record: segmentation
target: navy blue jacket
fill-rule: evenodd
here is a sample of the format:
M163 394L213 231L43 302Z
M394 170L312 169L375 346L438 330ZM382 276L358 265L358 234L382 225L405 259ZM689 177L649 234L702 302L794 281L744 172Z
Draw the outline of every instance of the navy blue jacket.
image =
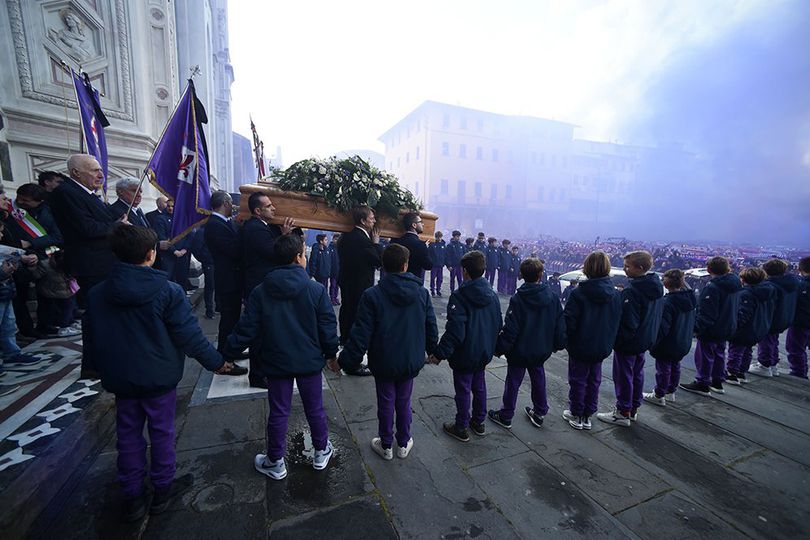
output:
M593 363L600 362L609 355L614 345L622 314L622 299L620 293L613 287L610 277L583 280L571 292L564 310L567 339L567 349L570 358L580 362Z
M671 362L678 362L690 352L692 343L696 313L697 300L692 290L686 289L671 292L663 298L663 310L657 342L650 349L650 354L656 359Z
M487 242L482 240L476 240L473 245L473 250L476 250L481 252L484 253L487 246Z
M385 274L377 285L364 291L348 341L340 356L339 362L342 367L351 369L359 366L366 351L368 351L368 366L375 377L390 380L398 380L415 377L425 364L425 353L432 354L438 341L438 329L430 295L417 277L406 273Z
M121 199L118 199L108 207L113 219L120 219L122 215L127 214L128 221L133 225L147 228L151 228L151 224L146 214L139 208L130 208L130 205Z
M520 272L521 256L514 254L509 254L509 266L507 270L507 275L511 278L519 278Z
M196 228L189 236L188 246L192 254L202 265L206 266L213 265L213 257L211 254L205 241L204 228ZM207 284L212 286L214 284Z
M330 278L337 279L339 272L340 267L339 263L339 259L336 242L331 241L328 246L327 250L330 256Z
M801 276L799 280L799 286L797 292L797 299L796 310L794 320L794 326L802 328L810 328L810 275L805 276Z
M445 264L449 267L458 267L461 263L461 259L466 252L466 246L461 241L451 240L446 249L445 258Z
M695 326L695 334L699 339L710 342L724 342L733 336L736 330L739 301L738 293L742 287L739 277L735 274L730 273L712 278L709 282L701 291Z
M398 244L407 248L410 252L408 264L408 272L414 275L418 278L424 280L424 276L425 270L430 270L433 266L426 243L419 238L417 234L413 233L405 233L402 237L391 240L391 244Z
M214 286L217 305L241 296L243 289L243 270L241 264L241 236L238 231L236 224L233 220L225 220L217 215L211 215L203 229L203 237L208 250L212 257L214 268Z
M441 267L445 266L446 256L446 242L443 240L438 240L429 244L428 249L433 268Z
M263 282L252 291L248 298L244 313L228 338L224 353L225 357L238 357L246 347L259 341L258 361L251 368L254 375L261 377L282 378L313 374L322 370L325 364L325 358L334 358L338 348L337 325L333 308L327 292L323 285L310 279L304 268L295 264L277 266L268 272Z
M499 271L504 273L508 272L509 267L511 263L511 254L509 250L502 247L498 248L498 267Z
M777 299L777 289L771 282L766 281L755 285L743 287L739 294L739 306L736 332L729 341L740 345L751 346L763 340L770 331Z
M521 367L532 367L540 365L546 361L553 352L563 349L566 341L565 324L562 308L558 299L546 284L524 283L511 298L504 322L496 344L496 355L505 354L509 364Z
M561 284L558 278L552 278L554 277L548 279L547 284L551 289L553 293L557 295L558 299L561 295Z
M319 281L327 280L331 275L331 253L329 253L328 248L321 249L321 245L316 242L312 246L309 258L307 262L307 271L309 275Z
M622 317L614 348L617 353L628 355L636 355L644 352L654 345L658 338L663 309L663 286L657 274L649 273L642 276L630 279L628 285L622 292Z
M119 397L134 398L156 397L173 390L182 378L186 354L196 359L207 369L216 370L222 366L224 360L203 334L184 291L180 285L170 282L166 273L152 268L120 263L115 265L105 281L94 287L87 293L87 308L83 320L83 352L90 364L98 368L103 388Z
M497 296L486 279L480 278L464 281L456 291L451 294L448 303L445 331L433 355L440 360L447 358L452 369L461 373L474 373L483 369L491 360L494 353L498 335L502 326L501 307Z
M496 245L492 246L488 245L484 252L486 259L486 268L492 271L498 268L499 264L499 249Z
M798 279L793 274L784 274L780 276L769 276L768 281L773 284L777 292L774 313L769 333L772 334L777 334L782 332L792 325L795 317L799 285Z

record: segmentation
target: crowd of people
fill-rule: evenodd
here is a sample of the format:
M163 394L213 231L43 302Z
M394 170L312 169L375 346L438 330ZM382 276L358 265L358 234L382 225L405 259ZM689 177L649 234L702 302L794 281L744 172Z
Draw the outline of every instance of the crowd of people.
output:
M586 278L566 293L545 261L563 253L549 243L499 241L482 233L463 242L456 230L447 244L439 230L429 245L420 238L424 225L417 211L403 215L404 235L386 242L380 238L373 209L361 206L351 211L355 227L341 235L316 234L308 257L303 232L290 217L276 225L274 202L263 192L249 195L245 223L236 223L231 195L220 190L211 195L211 215L204 226L178 242L171 239L172 200L159 198L157 210L143 214L137 181L125 179L116 184L117 201L109 206L96 195L104 179L99 164L92 156L76 155L68 159L68 176L42 174L38 183L19 187L14 203L3 198L4 245L11 250L0 268L0 301L4 362L38 362L22 353L14 342L15 287L37 283L37 329L53 335L83 333L83 374L99 377L104 388L115 395L119 482L125 495L124 520L132 521L167 510L171 500L192 484L191 474L175 478L174 425L177 391L187 355L221 376L248 375L249 384L268 389L267 447L253 459L255 470L277 481L286 477L286 435L294 385L298 390L314 443L313 469L324 470L334 454L322 397L322 369L354 376L373 376L378 412L378 434L369 444L382 459L407 458L415 445L410 431L412 390L424 365L449 361L457 414L443 429L459 442L486 435L486 420L510 430L517 406L518 390L528 371L532 405L523 407L528 421L540 429L549 410L543 364L555 351L568 351L569 404L561 416L575 430L591 430L591 417L626 428L638 419L642 401L661 406L673 401L678 388L704 396L725 391L723 384L743 384L748 374L779 376L779 335L786 331L790 375L807 378L807 350L810 334L810 256L798 261L799 278L777 257L735 273L727 257L713 256L704 262L710 278L698 298L686 284L683 268L665 268L662 280L655 271L657 258L672 256L631 249L619 255L596 249L580 253L579 266ZM219 316L216 347L206 339L187 299L188 258L192 253L201 263L206 286L205 317ZM485 369L494 356L505 356L508 366L501 407L488 411ZM616 402L607 412L597 412L602 362L612 354ZM445 269L450 280L446 327L440 337L431 297L441 296ZM680 364L697 337L695 382L680 382ZM656 360L656 378L653 390L645 393L643 368L647 352ZM150 429L152 494L147 490L145 424ZM629 280L620 291L610 279L611 266L619 263ZM510 298L506 313L502 314L500 294ZM757 362L751 365L753 344L758 346ZM235 363L249 358L248 367Z

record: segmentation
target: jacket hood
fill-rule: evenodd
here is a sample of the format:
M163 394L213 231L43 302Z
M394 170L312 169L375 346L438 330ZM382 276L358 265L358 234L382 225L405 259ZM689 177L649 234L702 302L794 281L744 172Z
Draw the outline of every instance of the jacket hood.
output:
M751 293L752 293L758 302L765 302L771 300L775 298L777 293L773 285L767 281L764 281L758 284L750 286Z
M380 281L379 286L384 295L388 298L395 304L399 306L405 306L414 303L417 299L421 298L424 287L423 282L414 275L409 272L403 273L385 274Z
M263 281L262 285L271 297L282 299L288 299L296 297L307 284L309 283L310 279L305 269L296 263L277 267L268 272Z
M545 306L557 300L555 296L547 284L539 283L524 283L517 291L517 293L521 299L523 301L528 305L535 307L540 307Z
M642 294L645 299L650 300L655 300L663 296L663 286L661 281L657 274L653 273L649 273L642 276L630 279L631 286L637 291Z
M738 291L742 288L741 282L738 276L732 273L728 273L711 279L711 282L723 290L729 295Z
M590 301L596 303L605 303L611 299L615 291L610 277L604 277L600 278L596 278L580 281L577 287L582 289L582 294Z
M113 303L125 306L132 306L150 303L166 284L168 280L168 276L165 272L148 267L140 266L118 262L114 266L107 279L107 287L104 295Z
M494 294L488 281L483 276L473 280L463 282L458 290L460 295L468 302L477 307L483 307L490 303Z
M775 285L779 286L784 292L788 293L792 293L798 288L799 282L794 275L789 274L785 274L780 276L772 276L767 279Z
M678 311L683 312L689 312L696 308L697 304L697 300L693 290L679 290L668 293L668 297Z

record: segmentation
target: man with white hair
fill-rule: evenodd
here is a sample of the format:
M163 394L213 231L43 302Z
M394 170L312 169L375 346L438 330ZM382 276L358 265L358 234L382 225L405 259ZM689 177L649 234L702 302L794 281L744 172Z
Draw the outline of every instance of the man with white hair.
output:
M150 227L145 215L139 207L142 196L139 180L133 177L124 177L117 181L115 187L118 199L110 205L110 210L115 220L129 211L127 218L131 224L143 227Z

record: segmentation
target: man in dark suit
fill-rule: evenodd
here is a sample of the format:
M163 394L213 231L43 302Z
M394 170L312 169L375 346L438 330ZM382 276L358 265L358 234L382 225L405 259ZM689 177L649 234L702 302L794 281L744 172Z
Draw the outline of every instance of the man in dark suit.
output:
M165 213L168 201L167 197L161 196L158 196L155 202L156 204L156 209L145 214L150 227L153 228L154 221L158 214Z
M375 269L381 267L381 252L379 232L375 227L376 220L373 210L367 207L358 207L352 210L355 228L341 237L337 247L340 266L338 280L342 301L339 314L340 336L341 343L345 345L354 322L362 293L373 285ZM361 366L354 370L346 372L350 375L367 376L371 374L367 367Z
M261 283L266 275L274 267L273 258L274 244L279 237L290 233L294 227L294 220L287 218L282 226L268 223L275 215L275 208L269 197L262 193L257 192L250 195L248 202L248 206L251 216L245 223L242 230L242 242L244 269L244 295L246 299L255 287Z
M118 180L115 186L117 200L113 203L109 207L112 214L115 219L129 212L127 216L128 221L133 225L149 228L150 226L145 214L139 207L141 200L140 182L136 179L132 177L126 177Z
M227 338L238 321L241 313L242 303L242 270L240 262L241 249L239 243L239 232L232 218L233 205L230 195L224 191L215 191L211 197L212 214L203 228L203 238L212 258L214 269L214 291L216 308L220 315L218 330L218 351L223 352ZM233 369L226 374L230 375L244 375L248 370L235 364Z
M431 270L433 265L426 243L417 236L423 232L423 223L419 212L411 212L403 215L403 225L406 232L402 237L392 240L391 244L399 244L407 248L410 253L407 271L411 273L424 282L424 276L425 270Z

